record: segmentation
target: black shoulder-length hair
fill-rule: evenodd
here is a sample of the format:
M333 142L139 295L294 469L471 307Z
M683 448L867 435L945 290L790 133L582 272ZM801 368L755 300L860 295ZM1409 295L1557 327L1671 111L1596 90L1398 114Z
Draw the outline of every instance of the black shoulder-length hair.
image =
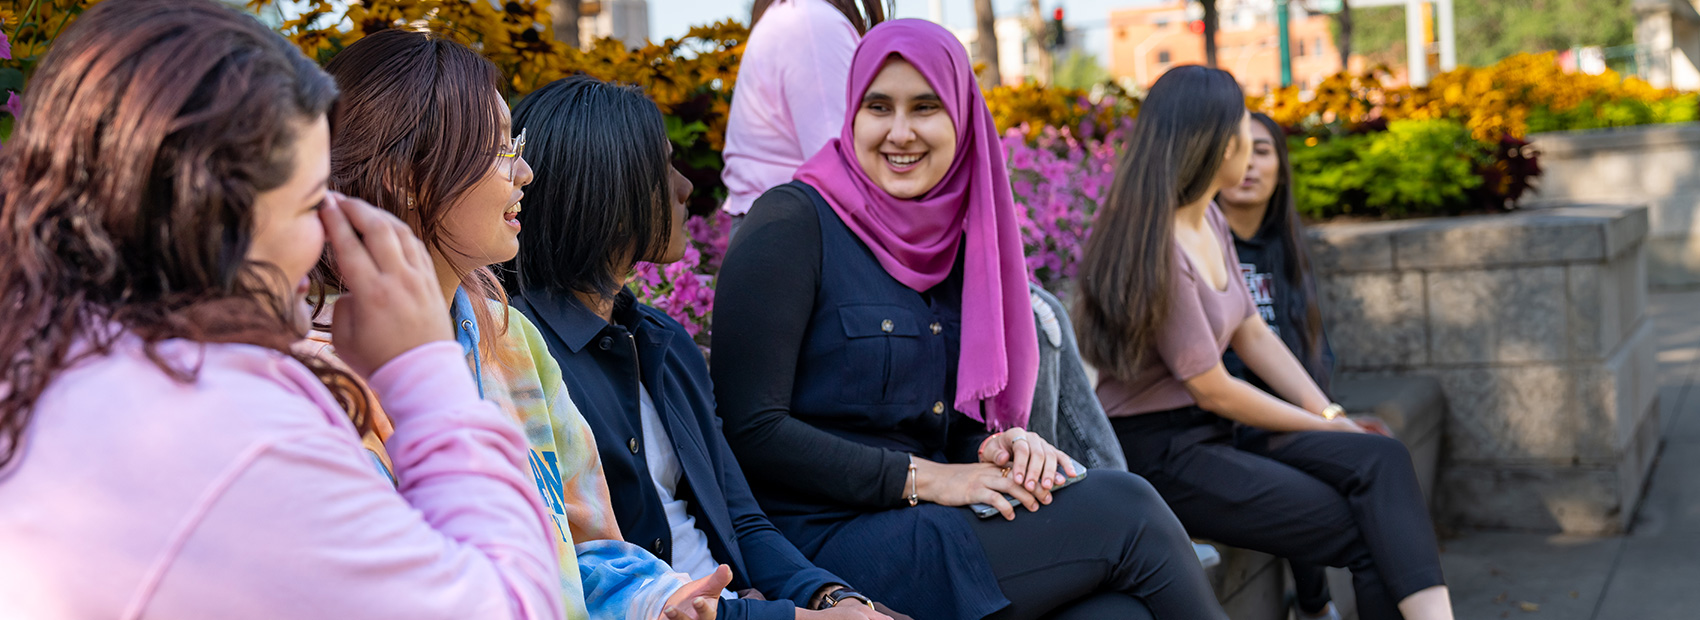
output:
M1320 367L1322 329L1320 310L1314 291L1310 288L1312 274L1303 225L1296 211L1296 200L1293 188L1293 177L1285 130L1271 116L1255 111L1250 117L1265 128L1271 135L1271 142L1278 159L1277 180L1258 231L1260 235L1267 231L1278 239L1287 257L1285 273L1281 274L1290 290L1299 291L1305 302L1304 316L1299 318L1306 349L1296 354L1309 366Z
M526 158L535 171L534 181L526 189L519 218L523 226L518 254L503 278L510 291L537 289L611 297L617 293L632 264L668 247L672 231L668 206L670 158L667 133L659 108L636 87L611 84L582 74L551 83L525 97L513 112L513 126L528 131Z
M1204 199L1223 163L1227 146L1235 139L1246 113L1244 94L1231 75L1218 69L1189 65L1170 69L1151 87L1132 128L1107 200L1099 212L1079 267L1077 281L1079 297L1073 311L1084 359L1112 377L1131 378L1154 346L1155 338L1168 318L1175 243L1174 232L1175 212L1182 206Z

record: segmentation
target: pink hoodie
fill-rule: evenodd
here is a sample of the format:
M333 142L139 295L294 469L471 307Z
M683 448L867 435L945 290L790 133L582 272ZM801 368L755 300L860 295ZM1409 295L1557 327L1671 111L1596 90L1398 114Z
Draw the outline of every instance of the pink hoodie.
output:
M479 398L456 342L425 344L392 360L369 379L396 428L388 446L400 482L399 493L377 472L341 408L308 369L287 356L259 347L168 342L158 348L167 361L201 368L195 383L175 382L144 356L138 339L126 336L109 355L84 361L60 375L37 403L20 457L0 475L0 618L60 619L65 618L560 618L563 612L550 524L527 469L527 444L513 420Z

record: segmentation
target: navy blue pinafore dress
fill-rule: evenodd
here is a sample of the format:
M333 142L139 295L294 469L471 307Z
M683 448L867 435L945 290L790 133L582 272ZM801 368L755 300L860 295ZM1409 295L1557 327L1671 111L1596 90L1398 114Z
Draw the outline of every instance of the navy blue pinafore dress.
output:
M984 437L982 425L952 409L960 337L961 261L955 274L924 294L895 281L812 187L795 181L774 191L799 191L813 203L819 217L822 248L821 279L797 368L791 407L793 417L846 439L943 462L951 435ZM968 524L969 509L925 503L874 512L758 488L755 494L772 521L817 565L844 578L865 594L917 618L977 620L1007 605L979 540Z

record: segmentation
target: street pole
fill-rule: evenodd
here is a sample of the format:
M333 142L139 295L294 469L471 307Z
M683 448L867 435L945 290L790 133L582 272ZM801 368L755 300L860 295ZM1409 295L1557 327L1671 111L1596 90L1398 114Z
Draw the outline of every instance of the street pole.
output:
M1280 64L1281 84L1283 88L1291 86L1293 81L1290 48L1290 32L1289 23L1290 17L1289 0L1276 0L1276 6Z
M1449 71L1456 69L1457 63L1454 17L1454 8L1452 0L1438 0L1437 5L1437 10L1439 59L1439 67L1441 71Z
M1409 82L1410 86L1422 86L1428 84L1426 40L1423 25L1423 0L1406 0L1406 33Z

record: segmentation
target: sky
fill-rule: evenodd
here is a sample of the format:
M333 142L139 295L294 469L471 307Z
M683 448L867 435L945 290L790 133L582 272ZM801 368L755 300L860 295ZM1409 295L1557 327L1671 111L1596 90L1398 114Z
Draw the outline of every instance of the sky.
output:
M691 26L733 17L747 20L749 4L747 0L649 0L650 37L655 40L682 36ZM1097 55L1101 64L1108 64L1108 38L1107 19L1111 9L1156 4L1164 0L1040 0L1046 14L1059 5L1065 10L1065 21L1077 28L1084 28L1086 35L1084 47L1088 52ZM972 27L974 22L973 0L944 0L945 25L953 29ZM895 0L897 17L928 18L930 0ZM1031 0L992 0L997 15L1025 14Z

